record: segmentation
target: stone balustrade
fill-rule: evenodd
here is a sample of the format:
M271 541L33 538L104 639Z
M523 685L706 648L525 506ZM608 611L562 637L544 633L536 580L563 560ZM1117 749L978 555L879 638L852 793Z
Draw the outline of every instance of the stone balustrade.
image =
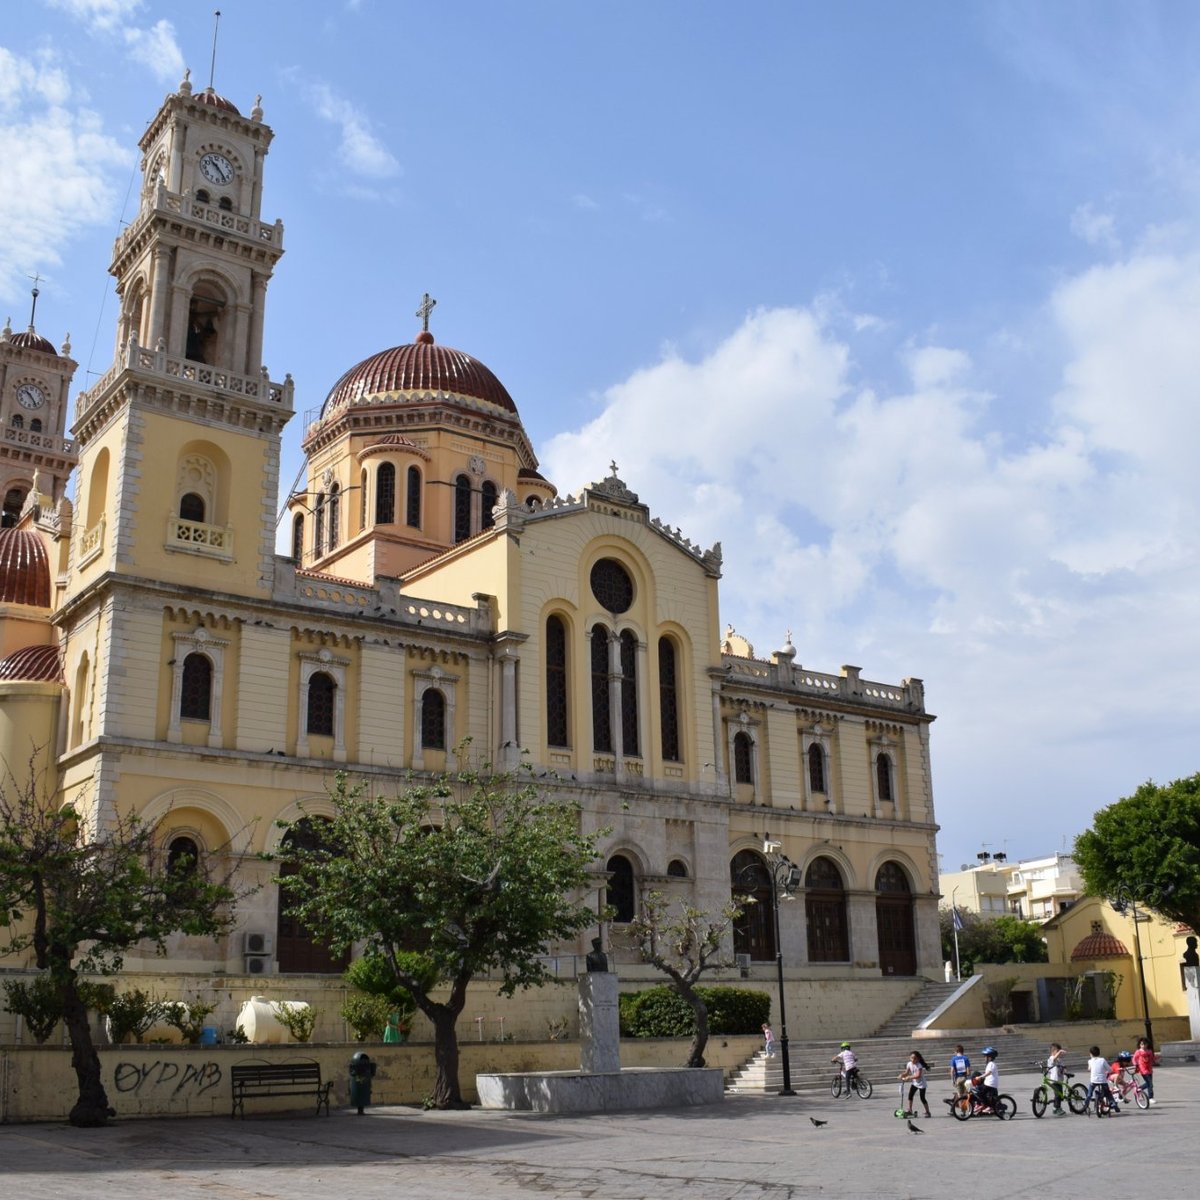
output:
M269 224L200 200L194 196L171 192L160 186L156 191L152 202L143 207L136 218L116 241L115 256L120 257L142 234L147 225L162 215L187 217L228 234L234 234L256 243L269 246L279 253L283 251L283 223L278 220Z
M35 449L41 449L57 455L72 456L76 453L76 442L53 434L8 426L3 431L5 443Z
M924 712L924 689L921 679L910 678L896 685L860 679L858 667L843 667L841 674L817 672L792 663L780 655L773 661L747 658L735 655L722 655L722 664L727 670L730 683L858 703L864 703L909 712Z

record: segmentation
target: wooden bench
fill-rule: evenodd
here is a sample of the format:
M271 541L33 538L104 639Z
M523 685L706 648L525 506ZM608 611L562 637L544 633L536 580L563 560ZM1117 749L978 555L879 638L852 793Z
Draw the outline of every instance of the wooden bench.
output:
M231 1067L232 1109L231 1116L245 1116L244 1105L247 1098L297 1095L315 1097L317 1116L324 1107L325 1114L329 1116L329 1095L333 1081L322 1082L320 1064L314 1060L300 1060L283 1063L259 1061L236 1064Z

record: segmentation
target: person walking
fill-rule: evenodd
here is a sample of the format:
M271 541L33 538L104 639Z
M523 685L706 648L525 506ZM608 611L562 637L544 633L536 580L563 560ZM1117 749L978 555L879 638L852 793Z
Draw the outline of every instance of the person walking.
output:
M773 1031L768 1023L762 1024L762 1031L765 1043L765 1053L767 1058L772 1058L776 1055L777 1044Z
M916 1116L915 1099L919 1096L926 1119L932 1116L926 1096L928 1065L919 1051L914 1050L899 1077L900 1081L909 1083L907 1105L907 1111L910 1116Z
M1152 1045L1146 1037L1140 1037L1137 1042L1137 1047L1133 1054L1133 1060L1134 1068L1141 1077L1143 1087L1150 1105L1156 1104L1153 1092L1153 1073L1155 1058L1155 1053Z
M956 1044L955 1053L951 1056L949 1064L949 1077L956 1097L961 1097L965 1092L968 1085L970 1074L970 1061L965 1052L962 1044Z

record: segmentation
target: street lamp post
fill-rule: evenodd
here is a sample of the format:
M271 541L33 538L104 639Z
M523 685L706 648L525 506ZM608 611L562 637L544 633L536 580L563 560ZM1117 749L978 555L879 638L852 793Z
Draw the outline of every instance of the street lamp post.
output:
M778 1095L794 1097L795 1093L791 1086L790 1073L789 1044L786 1019L783 964L779 914L780 898L791 899L801 880L801 869L782 853L782 843L772 840L767 834L763 846L763 852L771 885L780 1023L780 1040L783 1074L783 1086Z
M1151 1018L1149 1012L1144 963L1140 940L1139 917L1136 899L1131 889L1126 884L1120 884L1110 899L1111 906L1116 913L1123 915L1128 911L1132 914L1134 927L1135 945L1146 1039L1150 1047L1154 1046Z

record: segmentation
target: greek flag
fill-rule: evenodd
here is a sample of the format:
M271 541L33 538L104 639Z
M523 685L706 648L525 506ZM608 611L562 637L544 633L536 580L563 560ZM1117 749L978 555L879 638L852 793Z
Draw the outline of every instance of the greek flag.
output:
M953 908L952 911L952 917L953 929L957 932L962 931L964 925L960 914L957 908Z

